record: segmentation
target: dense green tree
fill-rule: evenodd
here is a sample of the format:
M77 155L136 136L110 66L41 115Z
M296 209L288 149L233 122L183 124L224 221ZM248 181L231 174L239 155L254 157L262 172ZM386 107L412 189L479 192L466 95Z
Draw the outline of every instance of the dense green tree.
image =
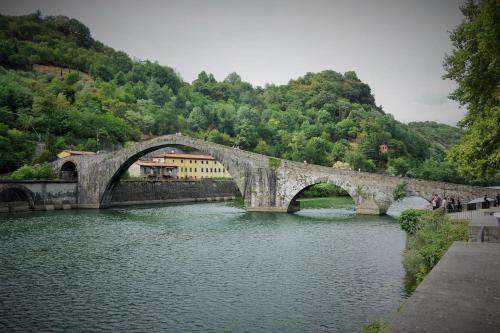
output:
M6 125L0 123L0 172L5 172L14 170L24 164L31 161L35 146L35 142L30 138L29 134L16 129L11 129Z
M350 165L353 170L356 170L370 172L374 172L376 171L376 167L375 163L371 160L367 159L362 153L358 152L351 152L347 153L345 158L346 162Z
M461 174L473 179L491 179L498 175L500 168L500 79L500 15L499 4L497 0L484 0L478 1L468 0L461 9L465 19L450 35L454 50L445 60L446 78L454 80L458 83L458 87L450 97L467 107L467 113L461 124L466 130L460 144L453 147L449 154L449 159L457 164Z
M386 170L386 174L393 176L407 176L411 168L411 164L406 157L399 157L397 158L391 158L388 163L388 166Z

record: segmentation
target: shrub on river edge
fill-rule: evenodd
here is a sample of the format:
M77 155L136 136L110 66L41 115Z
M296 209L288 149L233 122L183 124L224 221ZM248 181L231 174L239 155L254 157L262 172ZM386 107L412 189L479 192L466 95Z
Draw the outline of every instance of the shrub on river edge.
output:
M387 328L389 323L387 321L383 320L377 320L370 322L370 323L363 327L363 333L377 333L382 332Z
M444 216L444 211L440 209L434 211L414 209L409 209L402 212L398 220L398 222L407 235L406 246L404 253L403 265L406 272L406 288L408 293L413 293L418 285L438 262L454 241L468 241L467 223L451 223L448 217ZM363 333L377 333L382 332L389 326L388 322L381 320L376 320L371 322L363 328Z
M467 225L463 223L452 224L442 210L430 211L421 211L412 209L404 211L398 219L402 229L407 233L406 250L405 248L403 264L407 275L407 290L412 293L418 285L438 262L454 241L466 241L468 238Z

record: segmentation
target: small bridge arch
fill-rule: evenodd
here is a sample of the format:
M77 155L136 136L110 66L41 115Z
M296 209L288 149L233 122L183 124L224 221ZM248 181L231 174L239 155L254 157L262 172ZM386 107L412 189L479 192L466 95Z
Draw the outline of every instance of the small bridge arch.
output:
M20 203L25 202L27 203L30 210L35 210L35 194L30 190L21 184L0 184L0 207L5 208L10 212L14 207Z
M343 190L348 193L348 194L356 204L358 200L357 194L349 185L344 182L333 179L317 179L312 181L306 185L295 194L291 199L289 203L287 211L292 212L299 210L300 206L297 200L303 192L312 187L319 184L332 184Z

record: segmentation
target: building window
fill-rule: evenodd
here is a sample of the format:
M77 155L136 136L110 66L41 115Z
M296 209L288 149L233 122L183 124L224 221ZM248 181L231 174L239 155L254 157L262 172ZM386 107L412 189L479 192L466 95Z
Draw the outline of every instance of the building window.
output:
M203 172L203 168L201 168L201 172Z
M181 160L181 163L183 163L183 160Z
M192 172L192 168L189 168L189 172Z
M192 160L189 160L189 163L192 164Z
M214 169L210 168L210 172L214 172L212 170Z
M194 168L194 172L197 172L197 168Z
M197 164L197 160L195 160L194 163Z

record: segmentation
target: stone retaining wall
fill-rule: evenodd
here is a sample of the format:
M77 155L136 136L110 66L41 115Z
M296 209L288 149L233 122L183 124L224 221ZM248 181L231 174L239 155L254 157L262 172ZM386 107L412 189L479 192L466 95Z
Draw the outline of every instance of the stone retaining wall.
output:
M234 199L238 192L238 188L234 182L230 180L216 180L202 179L204 180L190 181L122 181L114 188L111 198L110 206L119 206L137 204L146 204L176 202L203 201L210 201Z
M78 185L76 181L46 180L25 180L21 181L0 181L0 212L10 212L34 210L43 210L66 209L76 208L78 205L77 199L78 195ZM10 197L9 193L16 194L16 198Z

